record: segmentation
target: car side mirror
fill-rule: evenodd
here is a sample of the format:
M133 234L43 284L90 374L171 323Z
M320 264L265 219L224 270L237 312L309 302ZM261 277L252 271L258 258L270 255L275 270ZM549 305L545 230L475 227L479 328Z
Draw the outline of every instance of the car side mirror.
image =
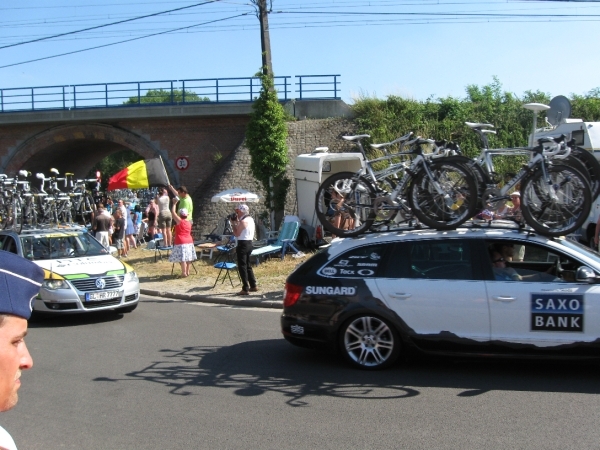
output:
M586 266L582 266L577 269L576 276L576 281L579 282L586 282L591 284L597 282L595 273L592 269Z

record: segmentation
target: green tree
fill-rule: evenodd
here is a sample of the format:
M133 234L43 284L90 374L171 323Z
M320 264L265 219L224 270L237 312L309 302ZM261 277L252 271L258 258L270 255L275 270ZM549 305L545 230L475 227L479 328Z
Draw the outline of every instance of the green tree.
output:
M259 73L262 87L260 94L253 105L253 110L246 132L246 143L251 156L251 170L253 175L262 185L264 190L267 194L266 199L266 204L269 210L275 213L275 221L277 225L283 216L285 202L290 183L286 175L286 168L289 162L287 144L286 146L287 130L284 110L278 99L271 76Z
M151 89L138 99L138 97L131 97L123 104L145 104L168 103L184 103L182 102L188 103L210 101L209 97L201 97L192 91L185 90L185 100L184 97L184 91L175 89L173 91L161 89Z

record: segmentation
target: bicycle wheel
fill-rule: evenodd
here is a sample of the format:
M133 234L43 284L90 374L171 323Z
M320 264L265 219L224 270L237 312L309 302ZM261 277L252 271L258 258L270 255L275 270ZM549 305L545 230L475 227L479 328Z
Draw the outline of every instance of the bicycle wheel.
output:
M589 176L592 193L592 203L600 194L600 163L592 153L580 147L575 147L571 149L571 155L581 161L585 167Z
M22 230L23 222L23 218L22 203L20 198L16 197L12 199L11 218L10 217L11 228L19 234Z
M552 237L566 235L575 231L582 226L589 214L591 207L591 192L585 176L570 166L562 165L552 165L547 168L550 185L545 180L541 170L538 170L523 181L521 189L521 208L524 221L540 234Z
M27 226L33 227L33 226L37 225L37 218L36 209L34 205L33 206L32 194L26 194L25 200L23 204L23 224Z
M82 221L84 226L91 225L96 210L96 206L94 202L93 198L90 193L86 192L85 191L82 201L80 205L80 213Z
M315 206L317 217L325 229L336 236L343 237L356 236L368 230L375 219L375 212L373 206L375 195L375 190L368 180L362 177L357 178L355 173L347 172L341 172L330 177L322 183L317 192Z
M432 163L429 167L433 176L433 180L423 168L415 175L408 192L409 202L413 212L421 222L434 229L452 229L459 226L474 215L478 199L476 181L471 172L461 165L445 161ZM441 188L441 193L437 190Z

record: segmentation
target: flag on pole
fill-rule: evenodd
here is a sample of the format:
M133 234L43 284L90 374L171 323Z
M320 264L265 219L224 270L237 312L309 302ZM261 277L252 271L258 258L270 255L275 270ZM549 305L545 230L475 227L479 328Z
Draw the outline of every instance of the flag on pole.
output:
M160 157L152 159L139 161L118 172L109 179L108 190L125 189L141 189L150 187L165 186L170 184L162 159Z

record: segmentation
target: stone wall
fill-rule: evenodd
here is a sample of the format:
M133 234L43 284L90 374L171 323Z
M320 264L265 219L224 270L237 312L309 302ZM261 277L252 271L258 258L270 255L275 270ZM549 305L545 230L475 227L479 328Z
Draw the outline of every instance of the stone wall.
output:
M233 212L233 205L222 203L211 203L212 196L227 189L242 188L259 194L264 197L264 193L250 172L250 154L243 142L237 149L221 162L220 166L216 167L210 179L200 185L192 194L194 205L194 238L200 239L217 227L217 232L221 234L225 216ZM297 155L312 152L315 148L324 146L329 147L330 152L352 151L352 144L341 139L341 135L351 135L355 133L356 126L348 119L332 118L334 119L305 120L288 123L288 144L290 164L287 171L288 177L292 180L292 184L286 204L286 214L295 214L296 208L295 193L295 186L293 182L293 163ZM252 215L256 218L266 211L266 205L262 202L250 205Z

